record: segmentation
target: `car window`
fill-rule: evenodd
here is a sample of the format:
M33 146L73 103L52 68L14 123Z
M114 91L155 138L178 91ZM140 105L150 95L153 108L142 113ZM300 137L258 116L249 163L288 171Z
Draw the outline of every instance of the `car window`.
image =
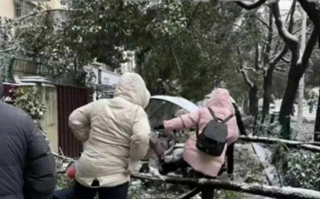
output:
M169 102L160 100L151 100L149 105L146 110L147 114L148 114L149 120L151 127L153 127L157 125L161 122L165 120L168 120L173 118L173 116L174 112L173 107L176 106Z

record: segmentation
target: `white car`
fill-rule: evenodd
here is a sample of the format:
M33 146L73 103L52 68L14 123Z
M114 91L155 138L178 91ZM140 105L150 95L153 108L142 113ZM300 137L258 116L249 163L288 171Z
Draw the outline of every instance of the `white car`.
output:
M172 119L177 111L183 109L188 112L192 112L198 110L199 108L192 102L184 98L180 97L176 97L160 95L156 95L158 96L152 96L149 105L146 109L149 118L150 126L153 127L157 126L161 122L165 120L169 120Z

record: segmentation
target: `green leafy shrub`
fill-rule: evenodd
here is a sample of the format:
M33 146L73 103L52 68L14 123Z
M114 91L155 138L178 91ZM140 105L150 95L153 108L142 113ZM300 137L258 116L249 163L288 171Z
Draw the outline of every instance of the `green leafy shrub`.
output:
M30 115L30 116L38 125L40 122L44 117L44 116L46 109L45 105L40 102L39 99L39 93L37 87L20 87L14 91L13 96L14 100L13 105L20 108Z
M281 137L282 130L283 130L281 125L278 119L278 116L276 115L263 114L261 111L260 113L258 113L255 119L254 132L259 136L277 137ZM296 129L292 128L292 126L291 125L289 130L290 138L290 139L294 139L297 137L297 133L298 133Z
M320 154L305 151L291 150L282 145L277 145L274 150L272 158L272 162L278 169L281 174L283 183L286 186L299 187L309 189L320 190Z

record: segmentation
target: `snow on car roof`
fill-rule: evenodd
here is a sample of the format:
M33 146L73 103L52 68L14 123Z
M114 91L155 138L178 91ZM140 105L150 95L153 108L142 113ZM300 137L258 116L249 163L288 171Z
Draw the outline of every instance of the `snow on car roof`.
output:
M175 104L188 111L188 112L192 112L197 110L199 109L195 104L188 100L184 98L180 97L175 97L162 95L158 95L156 96L152 96L151 99L162 100L170 102Z

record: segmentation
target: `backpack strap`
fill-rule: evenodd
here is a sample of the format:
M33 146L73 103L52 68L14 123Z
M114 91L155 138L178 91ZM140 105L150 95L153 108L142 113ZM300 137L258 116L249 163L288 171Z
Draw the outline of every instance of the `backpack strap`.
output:
M226 119L221 122L221 123L225 123L229 121L230 119L234 117L234 115L232 114L230 115L229 115Z
M229 121L230 119L234 117L234 115L232 114L227 117L227 118L220 122L220 124L223 123L225 123ZM214 120L218 121L218 117L217 119L214 113L211 108L208 107L208 109ZM198 124L199 126L199 120L198 122L196 132L196 136L198 140L199 134L199 128Z
M229 121L230 119L234 117L234 115L232 114L230 115L226 118L223 120L221 120L221 123L225 123ZM219 120L215 115L211 108L208 108L210 113L211 113L212 116L214 120L218 121Z
M208 107L208 109L210 113L215 121L219 121L218 120L215 115L211 108Z
M196 132L196 137L198 141L199 133L199 120L198 122ZM200 118L199 119L200 121Z
M211 108L208 107L208 109L210 113L215 121L219 121L218 120L215 115ZM199 126L199 122L198 120L197 130L196 131L196 136L198 140L199 134L199 128L198 124Z

